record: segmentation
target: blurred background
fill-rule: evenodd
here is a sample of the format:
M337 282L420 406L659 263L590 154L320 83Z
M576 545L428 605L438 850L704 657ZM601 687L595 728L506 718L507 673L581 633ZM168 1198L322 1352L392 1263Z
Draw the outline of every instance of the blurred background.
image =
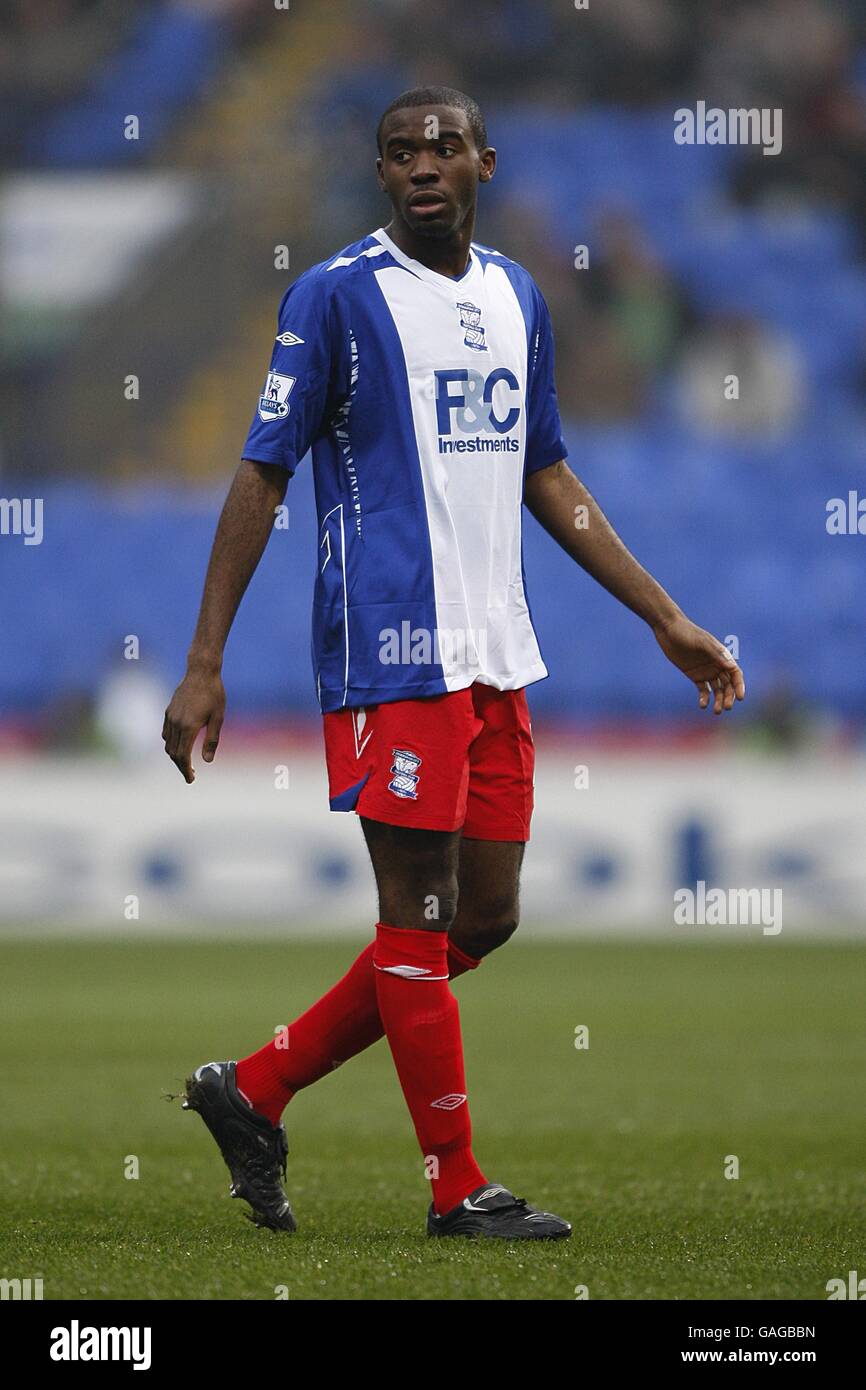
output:
M288 9L257 0L6 0L0 15L0 918L5 931L261 928L335 933L373 923L373 888L355 818L330 815L308 641L316 534L309 458L288 487L289 528L275 532L231 636L224 675L230 704L218 759L188 788L161 752L162 709L183 671L214 527L269 362L278 300L299 273L390 220L374 176L376 121L394 95L417 84L451 84L479 100L500 160L494 183L482 190L475 239L522 261L540 284L554 316L559 400L572 463L630 546L694 619L726 641L745 669L750 698L723 722L698 713L694 691L664 660L647 630L567 560L527 514L524 546L528 591L550 677L528 692L538 746L537 809L523 892L526 932L700 931L673 927L673 890L694 882L784 890L785 932L859 934L866 923L866 663L863 546L856 522L866 459L866 4L861 0L606 0L581 11L565 0L351 0L293 0ZM696 104L782 110L783 150L674 143L674 111ZM851 534L830 534L827 508L836 497L849 509ZM725 398L728 375L739 377L739 399ZM760 927L710 930L760 937Z

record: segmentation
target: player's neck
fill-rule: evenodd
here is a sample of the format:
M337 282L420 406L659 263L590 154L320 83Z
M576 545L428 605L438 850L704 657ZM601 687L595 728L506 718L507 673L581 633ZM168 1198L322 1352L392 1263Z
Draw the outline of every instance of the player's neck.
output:
M451 236L441 239L418 236L400 219L395 218L383 229L403 253L436 273L456 279L463 275L468 265L474 219L469 219Z

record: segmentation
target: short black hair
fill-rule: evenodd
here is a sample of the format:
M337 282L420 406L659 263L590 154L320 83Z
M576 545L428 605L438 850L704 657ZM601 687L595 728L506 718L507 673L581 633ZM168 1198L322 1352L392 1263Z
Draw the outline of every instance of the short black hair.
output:
M382 153L381 133L384 121L392 113L409 107L446 106L455 108L463 112L471 129L476 148L479 152L488 146L488 138L485 120L476 101L462 91L442 86L429 86L411 89L398 96L383 113L377 126L376 139L380 157Z

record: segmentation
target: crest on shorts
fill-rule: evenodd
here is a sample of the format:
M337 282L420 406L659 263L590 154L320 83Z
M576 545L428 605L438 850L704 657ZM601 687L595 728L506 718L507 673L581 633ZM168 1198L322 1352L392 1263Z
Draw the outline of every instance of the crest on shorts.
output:
M419 779L417 770L422 761L420 757L406 750L392 748L391 780L388 785L388 789L397 796L406 799L417 799L417 786Z

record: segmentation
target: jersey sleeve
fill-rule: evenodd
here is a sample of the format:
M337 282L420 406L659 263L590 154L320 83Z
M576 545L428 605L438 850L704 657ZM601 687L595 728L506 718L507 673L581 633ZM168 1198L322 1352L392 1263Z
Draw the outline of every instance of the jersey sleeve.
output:
M535 293L537 308L535 333L530 344L529 363L529 382L527 396L527 426L525 460L525 476L567 457L568 453L563 437L554 377L554 344L550 314L543 296L536 286Z
M269 369L242 452L243 459L282 465L291 475L322 429L334 380L334 357L330 317L330 297L320 272L303 276L288 289L281 302L278 315L278 329Z

